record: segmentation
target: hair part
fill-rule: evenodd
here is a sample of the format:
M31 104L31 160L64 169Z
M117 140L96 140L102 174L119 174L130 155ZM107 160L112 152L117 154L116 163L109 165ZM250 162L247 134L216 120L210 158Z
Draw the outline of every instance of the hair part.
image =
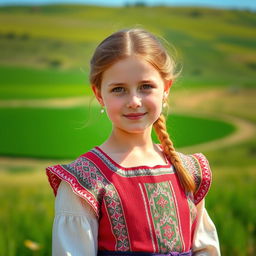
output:
M100 43L96 49L94 54L91 59L90 64L90 83L100 88L103 72L118 61L125 58L133 55L137 56L142 57L157 69L161 75L163 79L168 80L174 80L178 74L175 73L176 69L175 63L161 43L159 39L155 36L147 31L139 28L135 28L133 29L126 29L116 32L109 36Z
M158 70L162 78L166 81L175 79L178 75L176 72L176 63L170 56L157 37L143 29L137 28L127 29L118 31L109 36L98 45L90 62L90 83L100 89L101 87L102 78L103 74L107 69L118 61L131 56L137 56L141 57L148 62ZM195 191L195 183L191 175L186 170L182 164L181 160L173 145L166 128L165 116L161 115L155 122L153 126L155 130L164 152L169 158L176 170L181 184L186 191Z

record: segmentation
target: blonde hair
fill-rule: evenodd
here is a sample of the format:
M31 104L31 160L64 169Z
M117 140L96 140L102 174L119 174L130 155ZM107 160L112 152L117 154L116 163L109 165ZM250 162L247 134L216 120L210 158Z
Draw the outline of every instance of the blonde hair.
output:
M90 72L90 83L100 90L103 72L118 61L132 55L141 56L158 70L161 76L165 80L174 80L177 75L175 72L176 66L175 62L169 55L167 51L163 46L158 38L144 29L137 28L127 29L116 32L109 36L98 45L91 59L90 64L91 69ZM195 184L193 178L183 166L180 158L173 145L166 128L166 121L164 116L162 113L159 118L155 122L153 126L161 144L164 152L169 158L176 170L181 184L186 191L195 191Z

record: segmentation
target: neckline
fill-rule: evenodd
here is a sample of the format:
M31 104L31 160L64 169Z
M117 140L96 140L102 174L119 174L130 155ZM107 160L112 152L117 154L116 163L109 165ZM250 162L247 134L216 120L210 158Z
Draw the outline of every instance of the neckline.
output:
M100 148L98 146L93 147L100 152L114 165L118 168L124 170L130 170L147 169L152 169L165 168L169 168L171 167L171 163L166 156L161 147L161 145L157 144L156 145L158 146L162 153L166 161L166 164L160 165L162 164L158 164L153 166L141 165L130 167L126 167L122 166L119 164L114 160L105 152ZM102 160L105 161L105 159Z

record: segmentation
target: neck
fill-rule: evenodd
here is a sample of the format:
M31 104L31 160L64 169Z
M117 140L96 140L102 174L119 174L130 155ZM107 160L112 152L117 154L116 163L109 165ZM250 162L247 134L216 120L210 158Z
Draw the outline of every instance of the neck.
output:
M152 126L141 133L128 133L122 130L118 129L113 129L111 134L109 137L101 146L102 149L107 149L113 153L125 153L130 152L135 150L142 151L149 151L153 149L154 148L154 144L151 137Z

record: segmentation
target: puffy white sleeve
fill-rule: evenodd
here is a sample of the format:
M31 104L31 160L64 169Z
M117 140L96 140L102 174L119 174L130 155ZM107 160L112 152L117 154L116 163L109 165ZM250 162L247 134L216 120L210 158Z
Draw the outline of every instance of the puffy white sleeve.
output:
M52 240L52 256L59 256L61 255L66 256L97 256L97 247L98 225L97 218L88 203L84 200L74 193L70 185L64 181L60 183L55 201L55 216L53 225Z
M218 237L217 232L215 226L213 222L209 216L206 209L205 208L205 203L203 199L197 206L198 216L198 220L195 232L193 244L192 248L193 254L193 256L220 256L220 250Z

